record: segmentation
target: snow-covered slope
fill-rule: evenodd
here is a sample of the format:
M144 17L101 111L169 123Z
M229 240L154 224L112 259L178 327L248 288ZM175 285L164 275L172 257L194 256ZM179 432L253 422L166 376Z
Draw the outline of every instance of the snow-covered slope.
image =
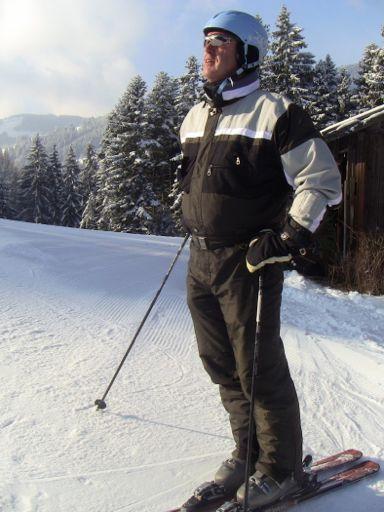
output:
M180 243L180 239L87 231L0 220L0 386L2 390L2 406L0 412L0 510L6 512L161 512L181 502L198 483L210 477L218 464L232 449L230 430L216 390L202 369L196 352L193 330L185 302L185 280L187 249L180 259L107 399L108 407L104 412L96 412L92 402L102 395L157 289ZM306 451L321 456L340 449L356 447L383 463L384 387L384 299L337 292L309 283L295 273L289 273L286 280L283 307L283 339L300 398ZM311 502L297 509L310 512L363 511L378 512L384 510L384 480L380 475L355 487Z

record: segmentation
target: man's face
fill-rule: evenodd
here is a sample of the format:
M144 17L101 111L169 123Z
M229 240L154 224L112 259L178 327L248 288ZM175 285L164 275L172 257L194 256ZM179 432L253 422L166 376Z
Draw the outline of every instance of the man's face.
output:
M237 43L233 37L230 42L226 43L221 46L215 46L205 43L203 61L203 75L210 83L218 82L234 73L238 67L237 56ZM226 37L230 37L227 33L214 30L208 33L207 35L219 34Z

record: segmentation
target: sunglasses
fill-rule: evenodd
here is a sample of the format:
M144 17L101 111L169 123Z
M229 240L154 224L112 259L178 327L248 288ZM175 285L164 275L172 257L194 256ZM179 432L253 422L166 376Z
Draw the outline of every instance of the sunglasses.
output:
M204 47L209 46L220 47L224 45L228 44L232 41L232 37L226 36L222 34L213 34L205 36L204 41Z

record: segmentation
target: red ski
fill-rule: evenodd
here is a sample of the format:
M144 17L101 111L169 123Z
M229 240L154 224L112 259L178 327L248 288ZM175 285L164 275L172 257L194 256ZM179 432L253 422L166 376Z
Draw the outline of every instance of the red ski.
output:
M339 468L346 464L351 464L362 457L362 452L354 449L349 449L322 459L316 461L311 464L311 457L307 456L304 462L305 471L310 474L310 478L314 479L327 471ZM215 512L222 503L228 499L228 497L219 496L215 496L215 493L210 492L210 483L208 482L198 488L193 495L183 506L166 511L169 512ZM310 489L314 492L314 487ZM243 510L240 507L239 511ZM233 511L238 510L233 508Z
M354 449L349 449L322 459L313 462L310 468L310 472L318 474L318 473L332 469L337 468L345 464L352 463L358 460L362 457L362 452Z
M283 512L296 505L304 501L320 496L324 494L358 482L363 479L380 471L380 465L372 461L365 461L337 473L323 480L317 482L314 487L300 492L291 498L285 499L278 503L262 508L250 510L248 512ZM224 506L218 510L221 512L243 512L242 507L238 508L231 508L225 509Z

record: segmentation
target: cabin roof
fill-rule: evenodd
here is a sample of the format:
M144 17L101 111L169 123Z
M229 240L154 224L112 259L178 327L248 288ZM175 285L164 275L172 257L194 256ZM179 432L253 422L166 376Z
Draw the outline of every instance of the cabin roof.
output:
M327 142L338 139L347 134L353 133L361 130L384 119L384 105L381 105L349 118L327 127L321 131L321 133Z

